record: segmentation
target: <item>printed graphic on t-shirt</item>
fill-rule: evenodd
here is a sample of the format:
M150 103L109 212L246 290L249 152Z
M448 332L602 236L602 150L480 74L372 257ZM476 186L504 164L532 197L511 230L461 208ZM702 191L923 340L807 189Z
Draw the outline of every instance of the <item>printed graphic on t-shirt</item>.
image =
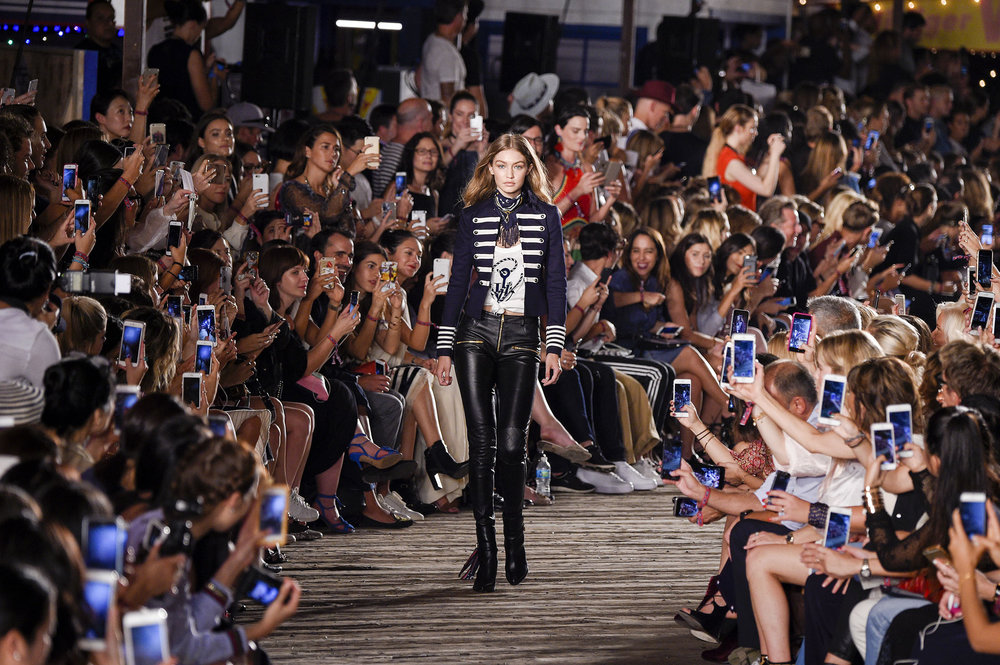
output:
M505 257L496 262L493 268L491 280L491 294L496 302L501 305L511 299L524 281L524 273L522 263L513 257Z

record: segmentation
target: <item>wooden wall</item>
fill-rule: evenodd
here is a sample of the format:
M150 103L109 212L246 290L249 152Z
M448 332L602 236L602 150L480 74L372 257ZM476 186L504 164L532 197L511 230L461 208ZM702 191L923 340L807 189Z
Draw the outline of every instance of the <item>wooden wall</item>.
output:
M69 49L57 49L24 47L22 65L26 67L27 75L17 77L25 82L17 86L18 95L25 92L28 80L36 78L40 80L36 104L49 124L60 127L70 120L83 118L85 60L88 52ZM0 49L0 87L7 87L16 54L16 47L3 45Z

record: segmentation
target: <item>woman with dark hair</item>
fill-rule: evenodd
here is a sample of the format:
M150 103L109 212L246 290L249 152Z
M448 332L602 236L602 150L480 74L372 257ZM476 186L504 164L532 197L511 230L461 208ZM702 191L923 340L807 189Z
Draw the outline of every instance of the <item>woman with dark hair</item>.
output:
M213 70L211 78L200 50L195 45L200 39L207 23L207 14L202 4L196 0L165 0L164 5L167 16L173 27L172 36L150 48L147 58L147 66L160 69L158 80L163 97L176 99L189 109L192 119L199 119L204 112L218 105L219 86L224 80L224 69Z
M42 387L45 370L59 361L61 356L57 341L46 324L41 319L43 309L48 301L50 289L56 277L56 258L50 246L38 239L22 236L0 245L0 330L4 331L0 339L0 380L24 380L37 387Z
M359 116L350 115L337 122L335 126L341 136L343 147L342 160L346 163L351 164L366 152L365 138L374 134L369 122ZM375 198L370 181L364 171L354 173L354 187L350 192L350 197L360 212L362 218L369 219L381 216L381 206L384 199L380 196ZM369 155L366 169L376 169L381 160L380 153L377 159L375 155Z
M590 116L583 106L572 106L560 113L554 128L555 144L545 159L548 183L554 193L553 200L562 217L562 225L566 226L575 220L586 222L603 221L620 192L619 183L604 183L603 174L597 173L592 164L582 162L582 155L589 138ZM608 195L604 205L599 205L595 191L597 187L604 187Z
M544 129L542 125L535 117L524 114L512 117L509 133L522 135L540 157L543 155L545 140Z
M41 423L60 444L63 463L82 471L91 467L104 453L109 441L101 436L108 431L113 413L115 382L109 362L101 357L69 358L48 368L44 378L45 404L42 414Z
M747 163L761 173L768 172L770 152L768 138L774 134L779 134L784 138L786 145L791 145L793 128L789 115L782 111L772 111L761 120L758 134L747 151L746 158ZM779 158L778 185L778 193L785 196L792 196L796 194L795 181L790 160L782 154Z
M154 97L158 94L159 86L157 77L140 77L138 84L138 93L136 107L134 111L128 95L125 91L117 88L99 92L92 98L90 108L90 120L99 126L105 139L109 141L116 139L130 139L136 143L141 143L146 135L147 112Z
M406 187L413 201L412 211L424 211L429 228L433 218L437 218L439 192L444 182L443 152L439 142L430 132L422 132L413 136L404 147L399 167L406 172ZM386 200L395 198L394 184L390 184L384 195ZM438 225L432 226L436 230Z
M53 634L56 627L56 591L54 586L43 574L33 567L22 567L5 561L0 564L0 576L5 581L0 587L0 646L5 654L10 653L11 660L21 665L44 665L49 662ZM0 534L4 525L0 522Z

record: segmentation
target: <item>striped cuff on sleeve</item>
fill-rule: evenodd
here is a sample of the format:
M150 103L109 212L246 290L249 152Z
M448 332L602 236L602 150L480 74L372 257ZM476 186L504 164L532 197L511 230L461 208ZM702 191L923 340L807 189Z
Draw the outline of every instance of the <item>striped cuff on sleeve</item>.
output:
M451 356L454 343L456 328L452 326L441 325L438 329L437 346L437 352L439 356Z
M565 326L555 325L550 325L546 327L546 336L545 343L547 353L560 353L565 346L566 334L566 330Z

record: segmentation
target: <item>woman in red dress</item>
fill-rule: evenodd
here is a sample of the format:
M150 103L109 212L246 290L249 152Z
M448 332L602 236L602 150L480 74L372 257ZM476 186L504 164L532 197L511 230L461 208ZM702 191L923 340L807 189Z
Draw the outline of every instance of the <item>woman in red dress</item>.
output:
M618 182L605 184L603 174L595 172L594 165L581 160L588 137L589 115L583 106L574 106L561 113L555 125L555 132L558 138L555 148L545 161L550 185L555 193L553 198L561 216L564 228L573 221L592 222L603 221L621 190ZM606 193L606 201L600 206L594 189L603 186Z
M707 177L717 176L722 184L734 187L740 194L742 205L752 210L757 211L757 195L768 197L773 195L777 185L781 155L785 149L785 138L780 134L774 134L768 137L769 157L766 170L762 176L746 165L745 154L757 135L758 114L749 107L737 104L731 107L723 114L714 130L704 159L702 174Z

